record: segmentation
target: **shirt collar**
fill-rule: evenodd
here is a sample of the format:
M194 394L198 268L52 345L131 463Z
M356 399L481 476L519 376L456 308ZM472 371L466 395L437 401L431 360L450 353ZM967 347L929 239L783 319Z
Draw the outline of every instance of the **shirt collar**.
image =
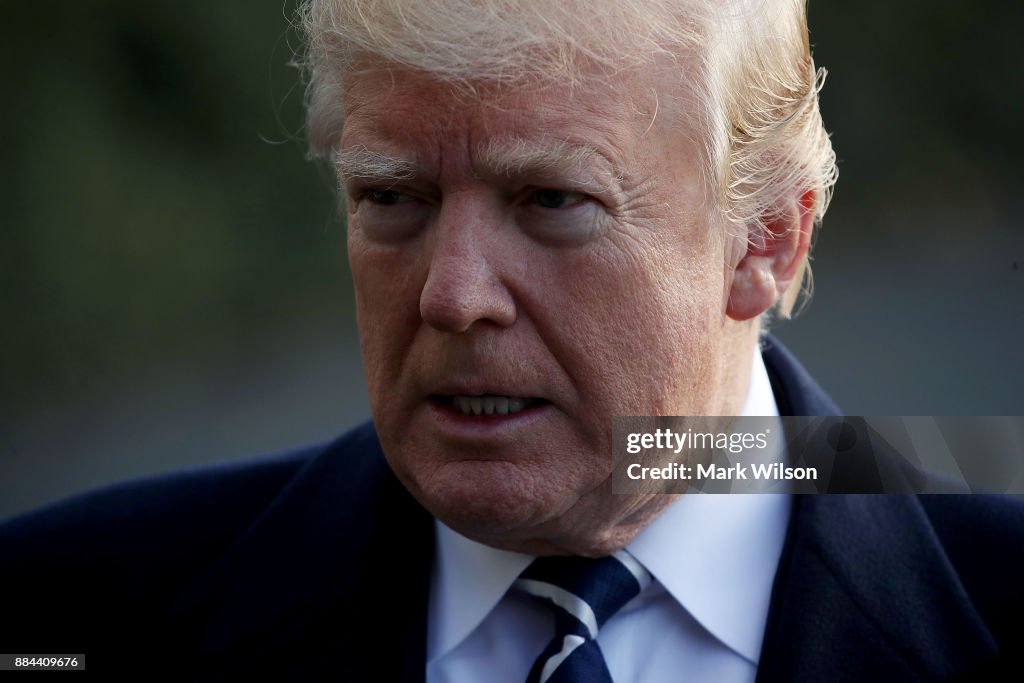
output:
M783 494L730 494L726 495L684 495L638 535L627 547L628 551L648 569L669 594L718 640L754 665L758 663L769 607L773 582L784 541L789 511L788 495Z
M498 549L478 543L455 532L439 521L435 520L436 537L437 541L430 596L427 660L431 661L447 653L469 636L499 602L518 577L534 558L528 555Z
M634 538L627 548L695 619L725 645L752 663L758 664L774 578L783 547L789 518L790 497L783 494L695 495L682 496ZM742 416L779 416L767 371L760 354L756 352ZM772 426L773 431L782 434L780 422Z
M652 574L659 583L715 637L755 665L758 661L776 567L781 555L789 513L789 496L778 494L735 494L727 495L682 495L626 547ZM431 662L458 646L484 620L534 558L528 555L493 548L468 539L435 520L437 546L431 583L427 659ZM748 391L742 412L743 416L779 416L769 380L760 352L755 353Z

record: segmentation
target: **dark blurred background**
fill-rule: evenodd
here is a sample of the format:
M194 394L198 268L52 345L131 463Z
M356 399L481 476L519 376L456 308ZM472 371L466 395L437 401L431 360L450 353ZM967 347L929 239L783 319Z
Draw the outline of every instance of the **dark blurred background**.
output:
M71 0L57 3L7 3L0 54L2 75L0 247L0 517L108 481L178 467L266 452L328 438L369 415L356 338L342 222L337 218L330 174L304 159L301 84L289 62L299 40L289 25L294 2ZM1024 252L1021 121L1024 11L1017 0L972 3L967 0L863 0L854 4L812 1L811 20L816 59L831 72L821 105L841 164L837 193L815 249L815 298L798 320L775 328L849 414L1019 414L1023 413Z

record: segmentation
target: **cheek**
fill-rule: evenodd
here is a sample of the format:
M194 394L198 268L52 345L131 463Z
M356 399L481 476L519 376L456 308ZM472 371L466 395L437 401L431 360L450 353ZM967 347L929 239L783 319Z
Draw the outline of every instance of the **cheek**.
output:
M371 402L388 386L392 386L402 367L403 349L407 348L415 332L419 317L419 293L421 289L416 280L416 259L409 251L390 247L366 246L357 233L349 237L349 260L355 293L358 326L364 364Z
M566 352L568 372L577 379L587 411L606 420L615 415L691 414L705 411L714 377L721 313L721 272L705 246L701 258L675 252L674 256L663 254L648 258L623 253L620 258L585 257L562 271L571 285L564 290L569 313L562 325L561 338L576 350Z

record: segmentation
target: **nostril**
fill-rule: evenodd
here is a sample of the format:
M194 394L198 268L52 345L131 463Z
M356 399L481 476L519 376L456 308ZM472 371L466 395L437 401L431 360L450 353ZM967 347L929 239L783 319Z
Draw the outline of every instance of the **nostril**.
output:
M461 298L453 296L441 296L435 295L427 296L426 289L420 303L420 313L423 320L432 327L441 331L457 333L463 332L471 326L479 316L473 309L472 305Z
M504 327L509 327L515 322L516 316L515 305L510 295L503 290L463 294L446 298L422 296L420 303L420 314L423 321L439 331L455 333L465 332L477 322L484 321Z
M420 314L423 321L439 331L455 333L466 332L476 321L487 321L503 327L511 326L516 317L515 301L505 285L483 258L474 258L471 254L453 253L442 256L435 254L421 292L420 301Z

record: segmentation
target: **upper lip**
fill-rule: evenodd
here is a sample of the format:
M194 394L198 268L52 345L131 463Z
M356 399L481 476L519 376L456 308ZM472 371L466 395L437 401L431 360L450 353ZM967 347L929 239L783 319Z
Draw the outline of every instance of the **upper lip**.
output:
M521 357L514 347L492 345L479 349L474 344L484 344L480 341L468 346L451 346L427 347L416 359L416 370L412 378L413 385L422 400L440 396L478 396L489 395L542 400L555 402L558 396L551 393L558 385L552 384L554 373L546 371L546 361L535 362Z
M482 381L452 381L443 383L432 388L427 394L431 395L454 396L458 395L467 396L476 396L489 395L515 397L524 399L533 398L544 398L538 393L523 389L504 382Z

